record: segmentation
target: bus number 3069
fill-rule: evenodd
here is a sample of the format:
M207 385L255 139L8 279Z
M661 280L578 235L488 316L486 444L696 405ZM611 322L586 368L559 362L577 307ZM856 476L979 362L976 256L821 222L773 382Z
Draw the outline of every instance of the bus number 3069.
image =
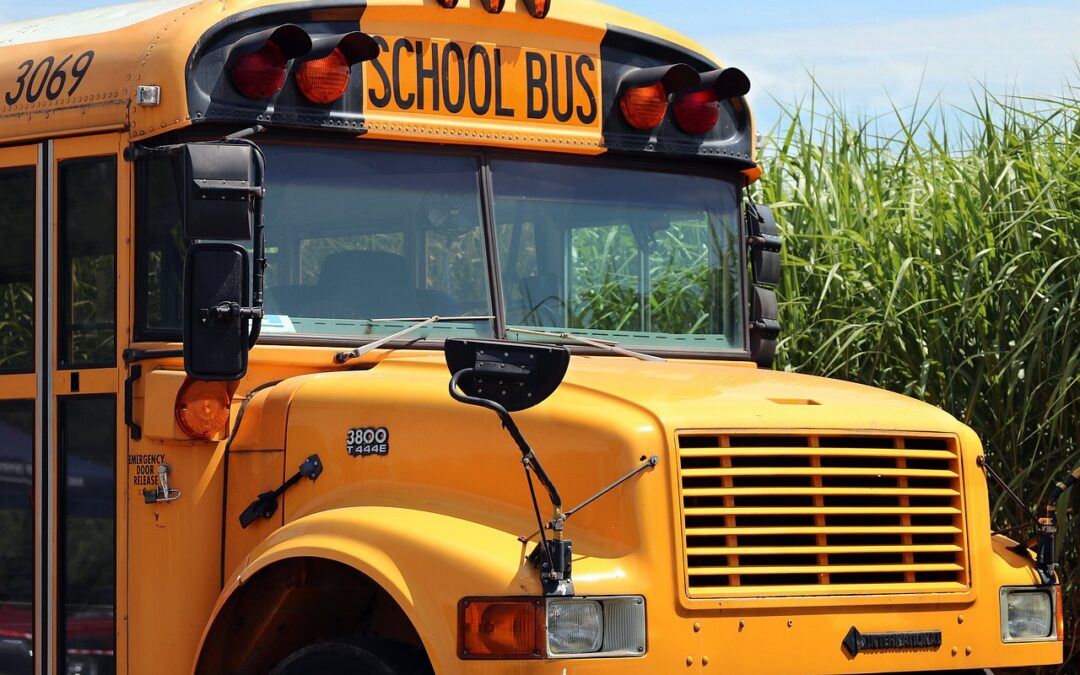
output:
M67 96L72 96L79 87L88 72L95 54L92 50L83 53L76 58L73 53L58 62L56 57L48 56L37 61L30 59L23 62L18 66L18 73L15 83L15 88L5 93L5 100L8 105L14 105L23 100L28 103L36 103L43 95L50 101L57 99L66 91Z

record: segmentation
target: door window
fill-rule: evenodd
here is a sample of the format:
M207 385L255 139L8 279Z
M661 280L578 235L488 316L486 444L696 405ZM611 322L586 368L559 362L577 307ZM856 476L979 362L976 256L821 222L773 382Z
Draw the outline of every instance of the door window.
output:
M61 163L59 169L59 275L60 311L59 364L64 368L110 367L115 365L116 252L116 227L117 205L115 157L71 160Z
M33 668L34 582L34 501L33 440L34 402L30 400L0 400L0 581L0 673L7 675L29 675Z
M25 373L34 371L34 340L35 336L34 305L35 209L36 183L35 168L0 169L0 241L4 242L0 249L0 373Z
M59 624L62 666L61 672L109 675L115 672L115 639L116 455L115 396L64 396L58 400L58 447L60 459L60 593L62 618Z

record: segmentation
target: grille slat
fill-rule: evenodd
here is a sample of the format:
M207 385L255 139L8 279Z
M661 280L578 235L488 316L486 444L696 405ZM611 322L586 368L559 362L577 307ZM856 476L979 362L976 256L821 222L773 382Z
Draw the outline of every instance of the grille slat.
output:
M873 477L894 476L932 478L957 478L958 474L953 471L945 470L894 468L843 467L806 467L774 466L769 468L771 475L778 476L868 476ZM683 469L681 473L683 477L763 476L759 467L740 467L708 469L698 468Z
M898 515L909 514L938 514L957 515L961 513L959 509L948 507L814 507L759 507L729 508L705 508L689 507L684 509L684 514L688 516L763 515L810 515L819 514L828 515L853 514L857 515L892 514Z
M835 565L819 566L815 565L795 566L737 566L697 567L690 570L691 576L714 575L745 574L780 575L862 573L908 572L933 572L948 571L957 572L963 569L962 565L951 564L914 564L910 565L898 564L874 565Z
M695 433L680 436L680 473L688 595L692 597L837 593L930 592L960 591L968 585L959 460L954 440L944 437L841 436L835 435L782 436Z
M687 554L691 556L703 555L726 555L735 553L745 555L823 554L864 553L868 555L879 554L890 554L910 552L942 553L963 551L960 547L955 545L913 545L881 546L801 546L779 547L774 546L766 547L745 546L737 547L687 547Z

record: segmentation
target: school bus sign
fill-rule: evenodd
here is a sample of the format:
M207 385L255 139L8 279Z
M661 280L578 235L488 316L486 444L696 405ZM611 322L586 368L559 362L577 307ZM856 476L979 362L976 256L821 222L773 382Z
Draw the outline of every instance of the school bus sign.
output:
M365 64L366 119L373 135L423 134L461 142L474 142L481 137L529 134L530 130L547 135L553 133L570 143L599 145L601 137L601 77L599 53L581 54L504 45L377 35L381 54Z

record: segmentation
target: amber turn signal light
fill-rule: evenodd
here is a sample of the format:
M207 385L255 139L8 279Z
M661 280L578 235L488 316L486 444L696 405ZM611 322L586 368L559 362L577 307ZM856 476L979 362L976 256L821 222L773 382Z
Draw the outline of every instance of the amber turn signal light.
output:
M175 403L175 419L182 432L193 439L206 440L223 433L226 429L230 415L231 396L226 382L186 379L179 391Z
M344 95L348 87L350 79L350 64L340 49L336 48L324 58L306 61L301 64L297 73L297 82L300 90L307 99L318 104L328 104L338 100Z
M668 105L668 95L663 83L657 83L652 85L632 88L627 90L620 100L620 107L625 118L630 125L637 129L646 131L654 128L661 124L666 116Z
M543 601L538 598L478 598L462 600L459 606L459 654L462 659L530 659L541 658L546 649L545 610Z

